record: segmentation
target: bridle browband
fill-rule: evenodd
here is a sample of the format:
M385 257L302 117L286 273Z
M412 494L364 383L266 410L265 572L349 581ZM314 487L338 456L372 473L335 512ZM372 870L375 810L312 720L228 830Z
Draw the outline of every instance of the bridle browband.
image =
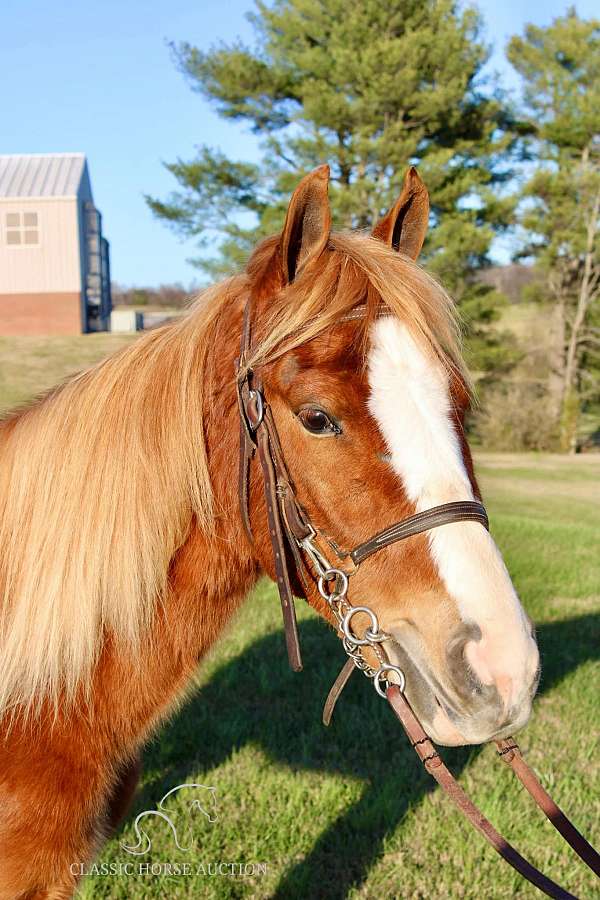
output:
M249 511L249 480L251 463L256 454L260 461L277 586L280 598L289 663L294 671L302 670L302 665L290 569L292 563L296 586L304 585L307 600L309 578L317 582L318 589L336 620L344 649L349 658L329 693L324 712L324 723L329 724L335 702L356 667L372 679L378 693L387 699L427 771L434 777L461 811L503 858L524 877L554 900L578 900L527 861L500 835L472 802L446 767L404 696L405 676L398 667L390 664L381 644L391 637L380 630L376 615L368 606L352 606L347 598L349 579L367 558L397 542L451 523L473 521L489 528L487 513L482 503L468 500L447 503L422 511L391 525L351 550L343 549L314 525L298 500L285 461L272 413L265 396L262 375L247 366L252 354L251 303L249 298L244 307L240 352L236 365L236 382L240 424L240 447L238 486L240 513L246 534L252 546L253 537ZM600 856L582 836L543 788L524 760L514 738L496 741L499 756L509 765L550 821L590 869L600 878ZM356 611L370 617L370 626L360 638L351 626ZM361 653L364 646L369 646L379 661L379 668L374 669ZM359 305L341 320L348 321L363 318L367 309Z

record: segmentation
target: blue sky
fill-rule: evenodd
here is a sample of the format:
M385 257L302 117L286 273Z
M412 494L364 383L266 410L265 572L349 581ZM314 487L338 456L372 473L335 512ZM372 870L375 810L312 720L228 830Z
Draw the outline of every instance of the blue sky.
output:
M251 42L253 34L244 14L254 6L250 0L105 0L101 5L64 0L0 0L0 55L3 70L2 113L0 120L0 153L28 153L82 151L88 156L95 200L104 217L105 232L111 243L112 275L119 283L145 285L181 281L187 286L199 276L186 260L194 253L193 242L183 243L152 216L143 199L144 192L164 197L174 185L173 180L161 162L192 158L196 144L207 143L236 158L255 159L258 155L257 140L238 124L221 122L204 99L193 93L172 62L167 42L185 40L205 49L218 40L231 41L238 36ZM496 45L492 65L506 73L508 85L517 84L502 56L508 36L521 31L525 23L547 24L571 5L567 0L479 0L486 23L488 40ZM598 0L579 0L578 13L586 18L598 14Z

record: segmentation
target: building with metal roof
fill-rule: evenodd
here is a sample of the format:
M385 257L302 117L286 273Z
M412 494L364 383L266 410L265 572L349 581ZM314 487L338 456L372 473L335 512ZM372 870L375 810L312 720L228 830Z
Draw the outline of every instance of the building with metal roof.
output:
M94 203L86 158L79 153L0 155L0 334L70 334L106 330L109 324L111 307L110 286L109 245L102 233L102 218Z

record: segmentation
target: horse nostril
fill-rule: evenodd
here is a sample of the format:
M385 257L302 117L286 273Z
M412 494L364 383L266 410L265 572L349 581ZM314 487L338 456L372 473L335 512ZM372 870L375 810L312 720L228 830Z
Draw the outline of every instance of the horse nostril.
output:
M529 636L528 626L510 642L501 630L484 631L474 623L462 623L449 637L446 646L446 673L448 677L441 688L440 701L443 711L462 735L472 736L478 742L491 739L498 734L521 728L531 713L531 700L534 689L538 657L536 644Z
M466 675L467 680L472 683L471 687L480 687L480 682L475 673L469 665L465 657L465 649L468 643L478 641L481 637L481 632L477 625L470 624L462 624L454 633L448 642L446 650L448 669L454 681L464 680Z

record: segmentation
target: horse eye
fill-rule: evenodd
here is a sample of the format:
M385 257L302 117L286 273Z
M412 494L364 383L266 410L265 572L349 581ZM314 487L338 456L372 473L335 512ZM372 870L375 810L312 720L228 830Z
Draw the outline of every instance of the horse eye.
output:
M302 424L306 430L313 434L339 434L341 429L322 409L309 407L299 411L298 416Z

